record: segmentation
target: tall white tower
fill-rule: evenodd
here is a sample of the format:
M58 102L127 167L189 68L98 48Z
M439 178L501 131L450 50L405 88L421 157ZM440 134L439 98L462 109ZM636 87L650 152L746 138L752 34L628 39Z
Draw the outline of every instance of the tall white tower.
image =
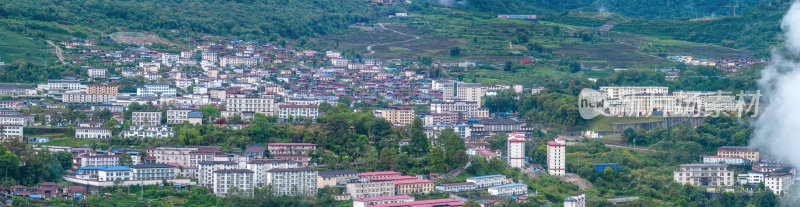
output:
M515 168L523 168L525 165L525 141L526 141L524 132L516 132L508 134L507 147L507 154L508 158L507 161L509 166Z
M548 173L552 175L561 176L565 176L565 154L566 144L564 138L557 138L553 141L547 142L547 155Z

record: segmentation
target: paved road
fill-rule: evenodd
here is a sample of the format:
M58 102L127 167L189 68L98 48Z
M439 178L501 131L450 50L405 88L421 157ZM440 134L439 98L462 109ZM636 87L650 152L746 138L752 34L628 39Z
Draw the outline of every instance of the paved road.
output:
M366 54L369 55L371 55L375 53L375 51L371 49L375 46L378 46L390 44L400 43L407 42L419 39L421 39L420 37L415 35L411 35L394 30L390 29L384 27L383 23L378 23L379 26L383 29L388 30L401 35L404 36L409 36L414 38L400 41L389 42L377 44L369 45L365 48L370 52Z
M50 40L46 40L46 41L49 45L55 49L55 52L59 60L62 64L68 64L65 60L63 53L63 50L51 41Z

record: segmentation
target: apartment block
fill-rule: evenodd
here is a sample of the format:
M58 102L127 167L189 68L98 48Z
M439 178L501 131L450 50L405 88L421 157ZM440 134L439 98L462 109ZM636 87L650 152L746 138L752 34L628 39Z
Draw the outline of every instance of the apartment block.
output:
M404 126L411 123L415 117L414 112L414 106L389 106L380 110L376 110L375 114L379 117L383 118L392 123L396 125Z
M241 196L253 196L253 191L254 187L253 180L253 171L245 169L222 169L213 171L212 176L212 182L213 184L212 189L216 196L226 196L234 188L240 190L237 192L242 193Z
M128 166L131 168L133 177L136 180L168 180L175 179L178 174L178 169L174 166L166 164L154 163L150 163L146 164L141 164Z
M177 96L177 89L168 85L158 84L153 84L151 85L145 85L141 87L137 88L136 96L149 96L151 97L154 96Z
M131 115L131 124L134 126L156 126L161 125L161 112L159 111L134 111Z
M115 96L119 94L118 91L119 86L115 85L87 85L86 88L86 94L103 94Z
M719 147L717 152L717 156L722 157L729 157L734 158L736 157L745 159L751 162L756 162L760 160L759 152L756 149L748 147L728 146L722 146L724 147Z
M277 195L285 195L292 196L296 195L311 196L315 196L317 193L317 183L318 171L311 168L292 168L288 169L272 169L266 172L268 178L267 182L272 188Z
M315 120L318 116L318 106L314 105L279 105L279 109L278 118L282 120L285 120L291 117L297 120L300 119L310 119Z
M266 185L269 178L267 172L273 169L286 169L299 168L301 163L289 160L267 159L259 159L257 160L247 160L246 167L254 172L254 184L257 187L262 187Z
M562 138L557 138L553 141L547 141L547 155L548 173L552 175L561 176L565 176L565 166L566 144L566 140Z
M261 113L267 115L275 115L277 110L277 106L273 98L251 97L228 97L226 100L226 110L234 112L250 112Z
M102 94L89 94L82 92L69 92L62 94L62 103L100 103L111 102L116 100L116 95Z
M198 185L203 186L209 187L213 187L215 183L214 178L214 172L218 170L228 170L239 169L239 164L235 162L231 161L205 161L199 163L198 172ZM252 170L251 175L252 177Z
M516 132L508 134L507 143L507 154L508 158L507 161L509 166L513 168L524 168L526 163L525 158L525 145L526 141L525 137L525 133L521 132Z
M350 194L353 199L376 197L394 196L396 191L393 181L379 181L371 182L367 180L362 179L360 180L352 180L348 183L346 185L347 194Z
M764 183L766 188L772 191L777 195L784 195L784 194L794 182L794 174L787 172L773 172L768 174L764 178Z
M410 180L394 181L395 186L396 190L396 194L406 195L411 194L425 194L429 193L434 190L434 182L431 180L427 180L424 179L420 180Z
M78 157L77 161L80 163L80 167L84 167L105 166L118 166L119 164L119 156L113 155L97 155L93 156L82 156Z
M727 165L721 164L681 164L678 170L674 171L674 180L679 183L684 184L688 184L701 187L715 187L732 186L734 183L733 171L727 170Z
M271 155L289 155L294 154L307 155L313 153L316 149L317 145L309 143L269 143L267 149Z
M188 114L193 111L192 110L186 109L169 109L171 110L167 110L167 123L170 124L180 124L184 122L189 120Z

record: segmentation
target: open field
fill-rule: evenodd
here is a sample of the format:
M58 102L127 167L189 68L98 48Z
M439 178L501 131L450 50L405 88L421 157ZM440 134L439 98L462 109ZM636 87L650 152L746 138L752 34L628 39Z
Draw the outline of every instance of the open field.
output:
M616 43L600 43L595 45L563 45L563 46L553 50L553 53L561 55L561 56L574 57L585 65L592 66L630 66L642 64L655 64L667 62L667 60L655 58L637 53L635 47Z
M431 15L414 14L412 18L392 18L382 19L373 25L359 25L362 29L354 28L342 34L324 36L317 39L320 44L326 46L338 45L339 49L357 51L371 58L394 58L413 59L421 56L444 62L464 60L501 64L507 61L518 62L532 55L544 55L545 60L565 60L574 61L590 67L629 67L655 65L661 65L670 61L658 56L671 55L687 55L703 58L724 58L750 56L752 52L739 50L707 44L657 38L618 32L598 32L590 27L569 25L562 22L499 19L488 16L475 16L465 15L458 11L443 10L443 12ZM536 43L553 52L549 54L538 54L528 50L527 45ZM586 31L595 35L589 42L575 36ZM461 55L457 57L450 56L450 48L461 47ZM561 28L559 33L554 35L553 31L555 27ZM365 49L368 45L373 45L370 52ZM542 65L546 71L553 66ZM492 81L493 77L486 77L484 81ZM382 29L381 24L387 29Z

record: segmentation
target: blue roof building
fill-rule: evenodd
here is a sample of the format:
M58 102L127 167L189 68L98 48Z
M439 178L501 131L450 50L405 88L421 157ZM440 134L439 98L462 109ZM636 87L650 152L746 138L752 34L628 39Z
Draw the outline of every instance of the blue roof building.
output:
M615 172L619 171L620 169L620 165L617 163L596 163L598 164L594 164L594 169L595 167L596 172L601 173L605 171L605 169L610 168Z

